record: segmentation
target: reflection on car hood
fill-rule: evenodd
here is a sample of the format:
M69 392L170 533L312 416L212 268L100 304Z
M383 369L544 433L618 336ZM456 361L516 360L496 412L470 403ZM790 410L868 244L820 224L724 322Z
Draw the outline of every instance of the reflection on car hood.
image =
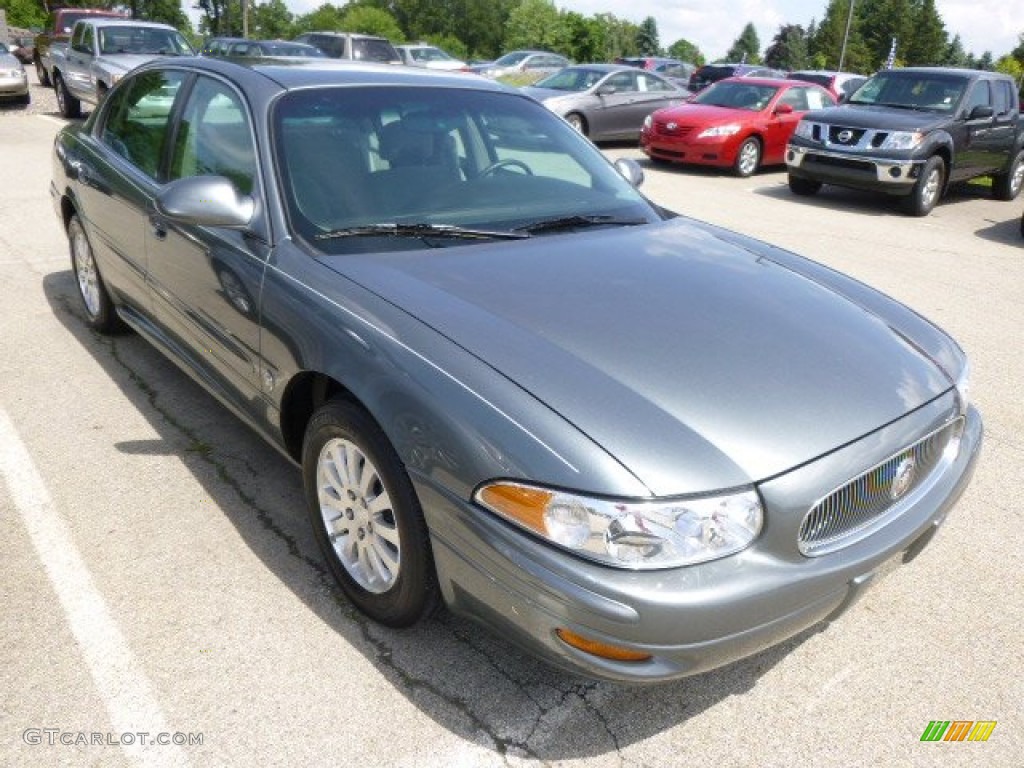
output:
M129 54L124 54L108 55L104 54L102 58L102 64L109 71L121 70L126 72L155 59L162 58L166 54Z
M888 107L860 105L845 105L832 108L809 112L804 116L806 120L855 128L877 128L891 130L916 131L929 131L942 125L948 124L950 117L929 112Z
M948 379L933 362L870 312L770 258L768 248L754 253L684 219L659 224L447 249L324 258L324 262L416 316L518 384L614 455L658 496L731 487L776 475L878 429L951 388Z
M584 91L577 92L529 86L521 88L521 90L535 100L543 102L547 100L576 97L583 95Z
M759 114L759 112L750 110L689 103L685 103L666 109L657 111L657 118L667 120L673 120L685 125L705 125L729 122L733 122L750 119Z

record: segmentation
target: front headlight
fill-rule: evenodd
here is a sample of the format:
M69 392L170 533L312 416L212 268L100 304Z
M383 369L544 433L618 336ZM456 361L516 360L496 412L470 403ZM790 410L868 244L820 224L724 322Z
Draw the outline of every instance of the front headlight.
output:
M794 134L799 137L808 140L813 140L814 124L805 120L801 120L794 131Z
M924 137L924 133L916 132L895 131L888 134L881 146L882 149L895 149L899 150L914 149L920 144Z
M616 567L641 570L684 566L720 558L741 551L756 538L762 528L763 514L759 496L752 490L709 496L657 501L610 500L545 489L512 482L495 482L481 487L474 496L478 503L509 521L583 557Z
M653 123L652 115L648 114L644 119L642 126L642 130L647 130L648 132L651 128Z
M725 124L727 125L716 126L703 130L698 136L698 138L725 137L734 135L741 130L740 124Z

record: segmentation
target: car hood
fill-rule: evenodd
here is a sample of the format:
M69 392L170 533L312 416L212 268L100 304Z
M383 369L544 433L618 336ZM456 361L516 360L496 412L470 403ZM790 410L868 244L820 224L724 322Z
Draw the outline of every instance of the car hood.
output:
M325 263L415 316L513 381L613 455L656 495L691 493L739 486L780 474L880 428L951 388L949 378L924 353L875 315L805 275L772 259L770 246L746 247L709 228L678 219L657 224L428 251L323 257Z
M869 128L908 131L921 131L926 132L948 123L950 119L949 115L944 116L931 112L867 105L843 105L837 107L809 112L804 115L805 120L853 128Z
M753 111L708 105L689 103L685 103L680 105L657 111L656 115L659 119L676 121L686 125L706 125L749 120L760 113Z
M577 99L581 96L587 93L584 91L577 92L529 86L520 89L526 94L538 101L544 102L559 99Z
M127 72L143 64L156 59L165 57L163 54L118 54L114 55L104 55L100 61L101 65L109 71L114 72L118 71Z

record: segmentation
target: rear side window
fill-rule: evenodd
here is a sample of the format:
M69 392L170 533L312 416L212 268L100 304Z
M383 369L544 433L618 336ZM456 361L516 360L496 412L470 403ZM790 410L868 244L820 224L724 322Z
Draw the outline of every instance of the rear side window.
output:
M370 38L357 38L352 41L353 45L353 58L357 60L383 62L390 62L400 60L400 58L392 45L388 41Z
M166 139L169 119L176 95L184 79L184 74L180 72L149 71L134 78L127 88L120 88L108 97L106 115L100 140L150 178L157 179Z
M999 81L994 83L993 104L994 110L997 115L1004 115L1012 111L1017 107L1013 98L1012 86L1008 83L1004 81Z

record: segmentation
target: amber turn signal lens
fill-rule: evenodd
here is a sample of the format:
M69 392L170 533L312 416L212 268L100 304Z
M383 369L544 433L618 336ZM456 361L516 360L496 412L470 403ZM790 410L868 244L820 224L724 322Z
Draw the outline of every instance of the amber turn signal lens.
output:
M554 494L550 492L509 483L488 486L480 492L480 499L492 509L497 511L544 535L548 535L544 519L544 513Z
M565 643L584 652L598 657L616 661L641 662L650 660L653 655L586 638L566 629L558 628L555 634Z

